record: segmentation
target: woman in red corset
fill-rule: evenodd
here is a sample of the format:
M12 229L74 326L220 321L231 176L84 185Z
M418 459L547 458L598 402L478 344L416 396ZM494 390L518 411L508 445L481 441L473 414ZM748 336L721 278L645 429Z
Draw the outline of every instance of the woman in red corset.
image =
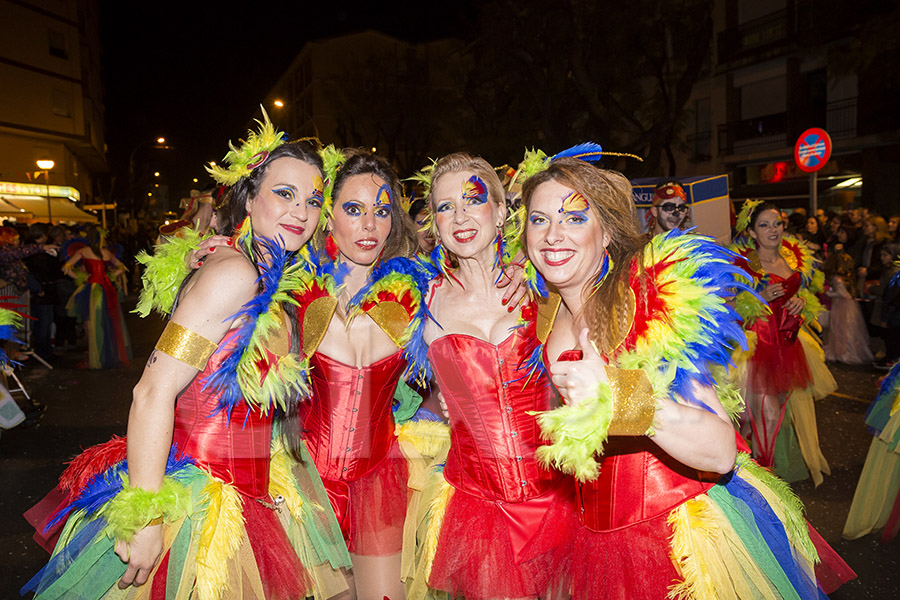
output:
M536 347L536 307L531 301L519 307L509 304L496 284L511 253L504 230L507 214L503 189L493 168L483 159L459 152L440 159L434 167L428 199L437 243L431 259L440 273L433 282L429 306L436 321L425 326L429 360L449 415L452 441L435 498L431 501L418 575L409 596L423 598L430 588L471 599L504 598L554 598L565 593L568 545L574 523L572 484L561 473L545 470L535 460L535 449L541 445L539 428L531 411L550 410L556 399L545 373L532 361Z
M320 242L343 284L329 310L311 317L309 311L301 316L305 338L321 341L303 348L310 356L312 401L301 406L302 436L326 488L352 558L357 598L400 600L404 597L400 573L401 541L407 503L407 464L399 450L392 408L395 389L401 377L416 370L410 352L418 337L406 335L414 326L408 298L421 294L407 275L417 270L407 258L415 250L415 237L411 221L401 207L399 179L385 159L368 153L348 151L346 157L330 148L326 151L326 166L335 165L337 173L329 172L326 188L325 227Z
M710 370L727 363L732 345L742 343L740 327L727 301L742 289L731 253L703 237L673 231L648 241L639 231L629 183L620 173L602 170L575 158L561 158L547 161L528 178L524 186L526 252L550 289L544 304L552 328L544 352L554 382L567 404L540 416L541 427L553 443L537 452L542 459L576 475L578 511L581 523L573 542L572 593L578 599L619 598L822 597L813 568L816 557L798 502L787 487L736 450L736 437L730 421L739 409L739 398L714 388Z
M71 277L77 278L73 267L80 262L87 273L87 279L69 299L68 311L85 323L89 350L86 366L92 369L105 369L128 365L131 358L131 346L116 288L111 280L124 270L124 266L104 244L99 231L92 224L86 231L88 244L78 249L63 266L63 271ZM115 270L111 277L107 270L110 266Z
M85 451L64 474L60 486L69 496L52 523L65 523L50 564L26 586L40 598L117 596L149 598L185 597L287 600L313 595L322 599L347 589L340 569L350 564L335 521L317 507L325 493L314 490L314 472L302 485L289 452L302 458L304 451L273 435L273 429L308 390L305 364L298 353L301 342L288 312L291 294L316 284L298 253L315 232L323 200L322 161L306 144L285 143L267 120L260 133L251 132L246 143L225 156L229 167L210 170L215 179L230 186L226 205L219 216L226 231L236 231L229 250L212 254L182 286L175 306L162 306L172 315L135 389L129 417L127 442L121 438Z

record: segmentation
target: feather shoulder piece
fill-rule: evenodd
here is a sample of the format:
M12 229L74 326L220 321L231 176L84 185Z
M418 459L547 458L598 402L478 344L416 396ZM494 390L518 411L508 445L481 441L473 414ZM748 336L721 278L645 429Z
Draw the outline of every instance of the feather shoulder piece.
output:
M711 386L715 384L712 371L715 367L730 364L730 357L736 345L746 349L746 339L737 315L727 302L739 292L751 289L740 280L741 270L734 265L735 255L709 238L673 230L655 237L631 265L628 286L633 299L634 314L631 325L623 340L608 357L612 366L627 370L642 370L648 378L653 398L667 398L711 411L695 394L694 385ZM600 470L595 455L601 453L608 434L609 412L598 409L598 401L566 406L538 415L539 425L552 443L538 451L540 459L584 480L595 479Z
M202 236L193 228L184 228L179 231L177 236L165 237L162 242L154 247L154 253L151 255L142 250L135 258L144 267L140 297L134 312L145 318L153 311L165 316L170 314L182 283L191 270L187 262L187 257L207 235Z
M431 375L427 359L427 347L423 338L423 330L428 319L434 320L426 304L430 278L428 272L417 262L401 257L397 257L386 261L373 270L366 284L348 303L348 321L363 313L368 314L403 351L408 364L403 375L404 379L412 379L424 386Z
M296 315L300 333L303 356L308 357L313 354L324 337L338 304L337 297L348 269L345 265L334 262L324 255L324 251L317 253L307 253L305 247L302 251L309 271L302 287L295 290L293 294L296 307Z
M216 369L203 380L204 389L208 388L221 393L218 409L230 411L237 403L244 401L264 413L273 407L284 410L299 397L308 395L308 371L306 359L292 352L287 317L283 307L297 306L297 291L306 289L314 278L307 262L285 252L280 243L258 237L259 243L272 258L269 265L260 264L259 293L230 319L241 319L233 339L234 347Z

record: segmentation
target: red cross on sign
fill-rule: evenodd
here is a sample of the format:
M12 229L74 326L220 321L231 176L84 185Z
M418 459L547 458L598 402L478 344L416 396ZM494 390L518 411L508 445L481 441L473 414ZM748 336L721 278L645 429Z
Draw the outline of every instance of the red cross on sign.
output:
M832 150L832 143L830 137L826 131L820 128L810 128L800 135L795 145L794 156L796 164L801 171L811 173L820 170L830 158Z

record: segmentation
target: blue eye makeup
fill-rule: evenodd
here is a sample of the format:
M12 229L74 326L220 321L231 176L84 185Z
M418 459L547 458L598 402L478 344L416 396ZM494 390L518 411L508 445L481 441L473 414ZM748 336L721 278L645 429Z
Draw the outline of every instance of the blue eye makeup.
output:
M348 201L341 205L342 210L349 216L358 216L364 214L362 210L360 205L356 202L352 201Z
M294 191L289 187L277 187L272 190L275 194L287 200L294 200Z

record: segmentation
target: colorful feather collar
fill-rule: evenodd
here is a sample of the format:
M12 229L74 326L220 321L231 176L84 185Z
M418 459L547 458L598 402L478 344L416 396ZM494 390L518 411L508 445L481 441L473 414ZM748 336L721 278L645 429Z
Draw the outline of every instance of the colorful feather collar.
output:
M306 358L291 350L284 306L298 306L297 297L309 290L319 287L329 288L314 266L300 255L286 253L279 243L260 238L259 243L273 259L270 265L259 264L261 273L258 281L261 291L230 319L241 319L233 339L234 347L216 369L203 380L204 387L222 393L218 408L230 411L236 404L242 401L265 413L272 407L284 410L295 400L308 394L308 367Z
M407 366L403 374L405 380L414 380L422 386L427 386L431 374L427 358L427 348L423 336L424 327L428 319L434 320L427 306L427 297L429 286L429 273L420 263L401 257L397 257L384 262L372 270L366 283L351 299L348 305L348 323L359 314L365 313L379 325L403 351Z

